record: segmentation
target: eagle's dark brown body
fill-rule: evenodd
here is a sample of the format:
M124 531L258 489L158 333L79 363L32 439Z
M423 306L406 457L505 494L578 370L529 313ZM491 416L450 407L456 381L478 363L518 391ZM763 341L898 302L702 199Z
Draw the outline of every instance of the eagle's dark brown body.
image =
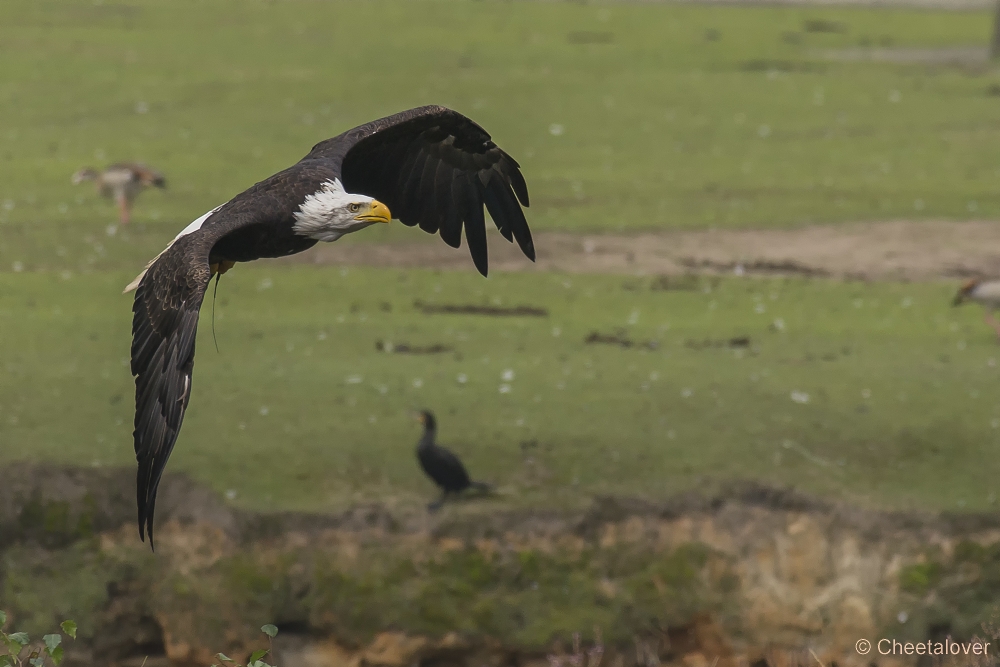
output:
M336 180L344 190L382 202L403 224L439 234L448 245L460 247L463 231L475 266L485 276L488 269L484 204L502 235L509 241L516 241L526 256L534 260L534 248L521 205L528 206L527 187L516 162L494 144L487 133L470 119L443 107L420 107L369 123L317 144L302 161L260 182L192 224L161 253L134 282L132 369L136 384L134 445L138 462L137 495L140 536L152 533L155 498L160 476L175 443L190 396L198 313L212 275L236 262L290 255L307 249L318 242L295 228L309 198Z

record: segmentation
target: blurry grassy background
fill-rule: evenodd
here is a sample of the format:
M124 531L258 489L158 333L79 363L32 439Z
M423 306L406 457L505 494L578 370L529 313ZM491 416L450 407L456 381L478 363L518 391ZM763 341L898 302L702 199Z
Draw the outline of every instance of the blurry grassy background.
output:
M654 279L516 274L477 279L472 273L243 265L223 279L216 310L219 355L211 341L210 306L203 312L193 400L169 470L185 470L252 505L331 509L362 499L409 503L434 498L434 488L417 470L413 449L420 432L411 411L429 406L439 413L441 441L462 454L474 475L499 485L508 502L548 505L582 502L595 493L666 495L732 478L756 478L862 502L895 507L984 508L996 501L995 449L1000 442L1000 394L997 390L997 344L974 310L949 309L950 285L844 283L816 280L701 280L676 290L654 290ZM131 454L132 385L127 366L129 299L117 293L127 273L63 279L42 273L0 277L0 339L6 367L0 377L0 459L130 464ZM533 305L550 309L548 318L422 314L413 301L444 304ZM444 345L454 349L434 356L378 352L379 341L416 346ZM636 343L631 349L583 342L591 332L623 335ZM747 336L749 348L728 347L730 338Z
M936 49L986 45L991 17L985 12L463 1L257 2L252 1L107 3L7 0L0 10L0 460L37 459L101 464L131 462L132 385L127 366L130 302L119 290L185 223L304 154L313 143L366 120L420 104L442 102L474 116L522 163L532 191L531 224L536 231L770 226L907 217L983 218L1000 215L998 70L982 65L851 63L828 58L828 51L862 48ZM243 265L223 280L217 315L220 355L202 326L192 405L169 471L186 470L252 505L331 509L362 498L421 503L434 492L416 469L411 449L418 432L409 411L430 406L441 414L441 439L464 455L475 474L500 485L512 503L574 503L603 492L666 494L730 477L753 477L881 505L974 508L995 502L994 451L1000 431L995 342L975 310L949 310L950 286L727 279L677 291L652 291L648 280L604 276L494 275L276 266ZM74 169L138 158L165 170L170 188L140 197L133 227L113 234L114 206L68 181ZM506 319L418 314L414 301L532 304L551 309L548 319ZM620 329L637 341L659 341L655 351L583 344L587 334ZM378 353L378 339L424 345L443 342L455 351L431 357ZM432 239L397 225L341 242ZM750 335L750 349L714 347L712 342Z
M450 105L475 117L522 163L533 193L532 219L537 229L608 230L721 226L784 226L809 222L910 217L964 218L1000 215L1000 168L994 148L1000 139L1000 74L988 65L849 63L827 57L845 49L986 47L991 21L990 13L858 8L744 7L665 4L357 0L340 2L223 0L208 3L185 0L121 3L63 0L9 0L0 5L0 205L0 267L135 267L135 256L154 253L186 222L304 155L315 142L375 117L429 102ZM122 238L104 239L105 226L114 220L113 206L68 181L77 167L138 158L164 169L171 189L141 198L134 229Z

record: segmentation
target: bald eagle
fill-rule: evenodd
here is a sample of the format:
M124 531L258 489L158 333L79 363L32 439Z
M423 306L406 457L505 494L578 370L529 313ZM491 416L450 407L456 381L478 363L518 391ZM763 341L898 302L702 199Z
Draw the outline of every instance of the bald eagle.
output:
M388 223L392 217L430 233L439 233L446 244L460 248L463 228L474 265L485 277L488 267L484 205L503 237L516 244L531 261L536 258L531 236L522 208L528 206L528 191L517 162L495 144L485 130L464 115L440 106L425 106L376 120L316 144L302 160L258 183L189 224L125 290L134 290L131 367L137 388L133 439L138 464L137 498L140 539L148 533L152 547L154 506L160 478L178 435L189 402L199 310L212 277L227 271L236 263L290 255L304 251L320 241L330 242L375 224Z

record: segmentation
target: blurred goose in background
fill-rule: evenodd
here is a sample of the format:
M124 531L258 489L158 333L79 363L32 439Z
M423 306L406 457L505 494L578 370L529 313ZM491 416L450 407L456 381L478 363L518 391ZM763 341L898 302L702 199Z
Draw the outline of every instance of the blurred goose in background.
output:
M968 301L976 302L983 306L985 312L984 321L995 330L1000 340L1000 324L993 315L994 311L1000 310L1000 280L986 280L972 279L963 284L953 301L953 305L957 306Z
M73 184L79 184L85 181L94 181L99 194L104 197L114 199L118 205L121 225L128 225L131 206L134 200L141 191L150 186L165 188L165 177L159 172L141 163L116 163L101 171L88 167L77 171L72 178Z

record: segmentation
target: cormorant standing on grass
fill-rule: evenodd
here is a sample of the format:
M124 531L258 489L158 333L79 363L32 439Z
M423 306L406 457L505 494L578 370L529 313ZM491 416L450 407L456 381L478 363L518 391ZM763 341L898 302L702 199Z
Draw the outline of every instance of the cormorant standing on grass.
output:
M465 468L459 458L449 450L435 443L437 428L435 417L429 410L419 412L418 419L424 426L424 432L417 446L417 457L423 470L442 490L442 497L427 507L432 510L436 510L443 504L450 494L458 493L468 488L472 488L485 492L490 490L490 486L485 483L471 480Z

